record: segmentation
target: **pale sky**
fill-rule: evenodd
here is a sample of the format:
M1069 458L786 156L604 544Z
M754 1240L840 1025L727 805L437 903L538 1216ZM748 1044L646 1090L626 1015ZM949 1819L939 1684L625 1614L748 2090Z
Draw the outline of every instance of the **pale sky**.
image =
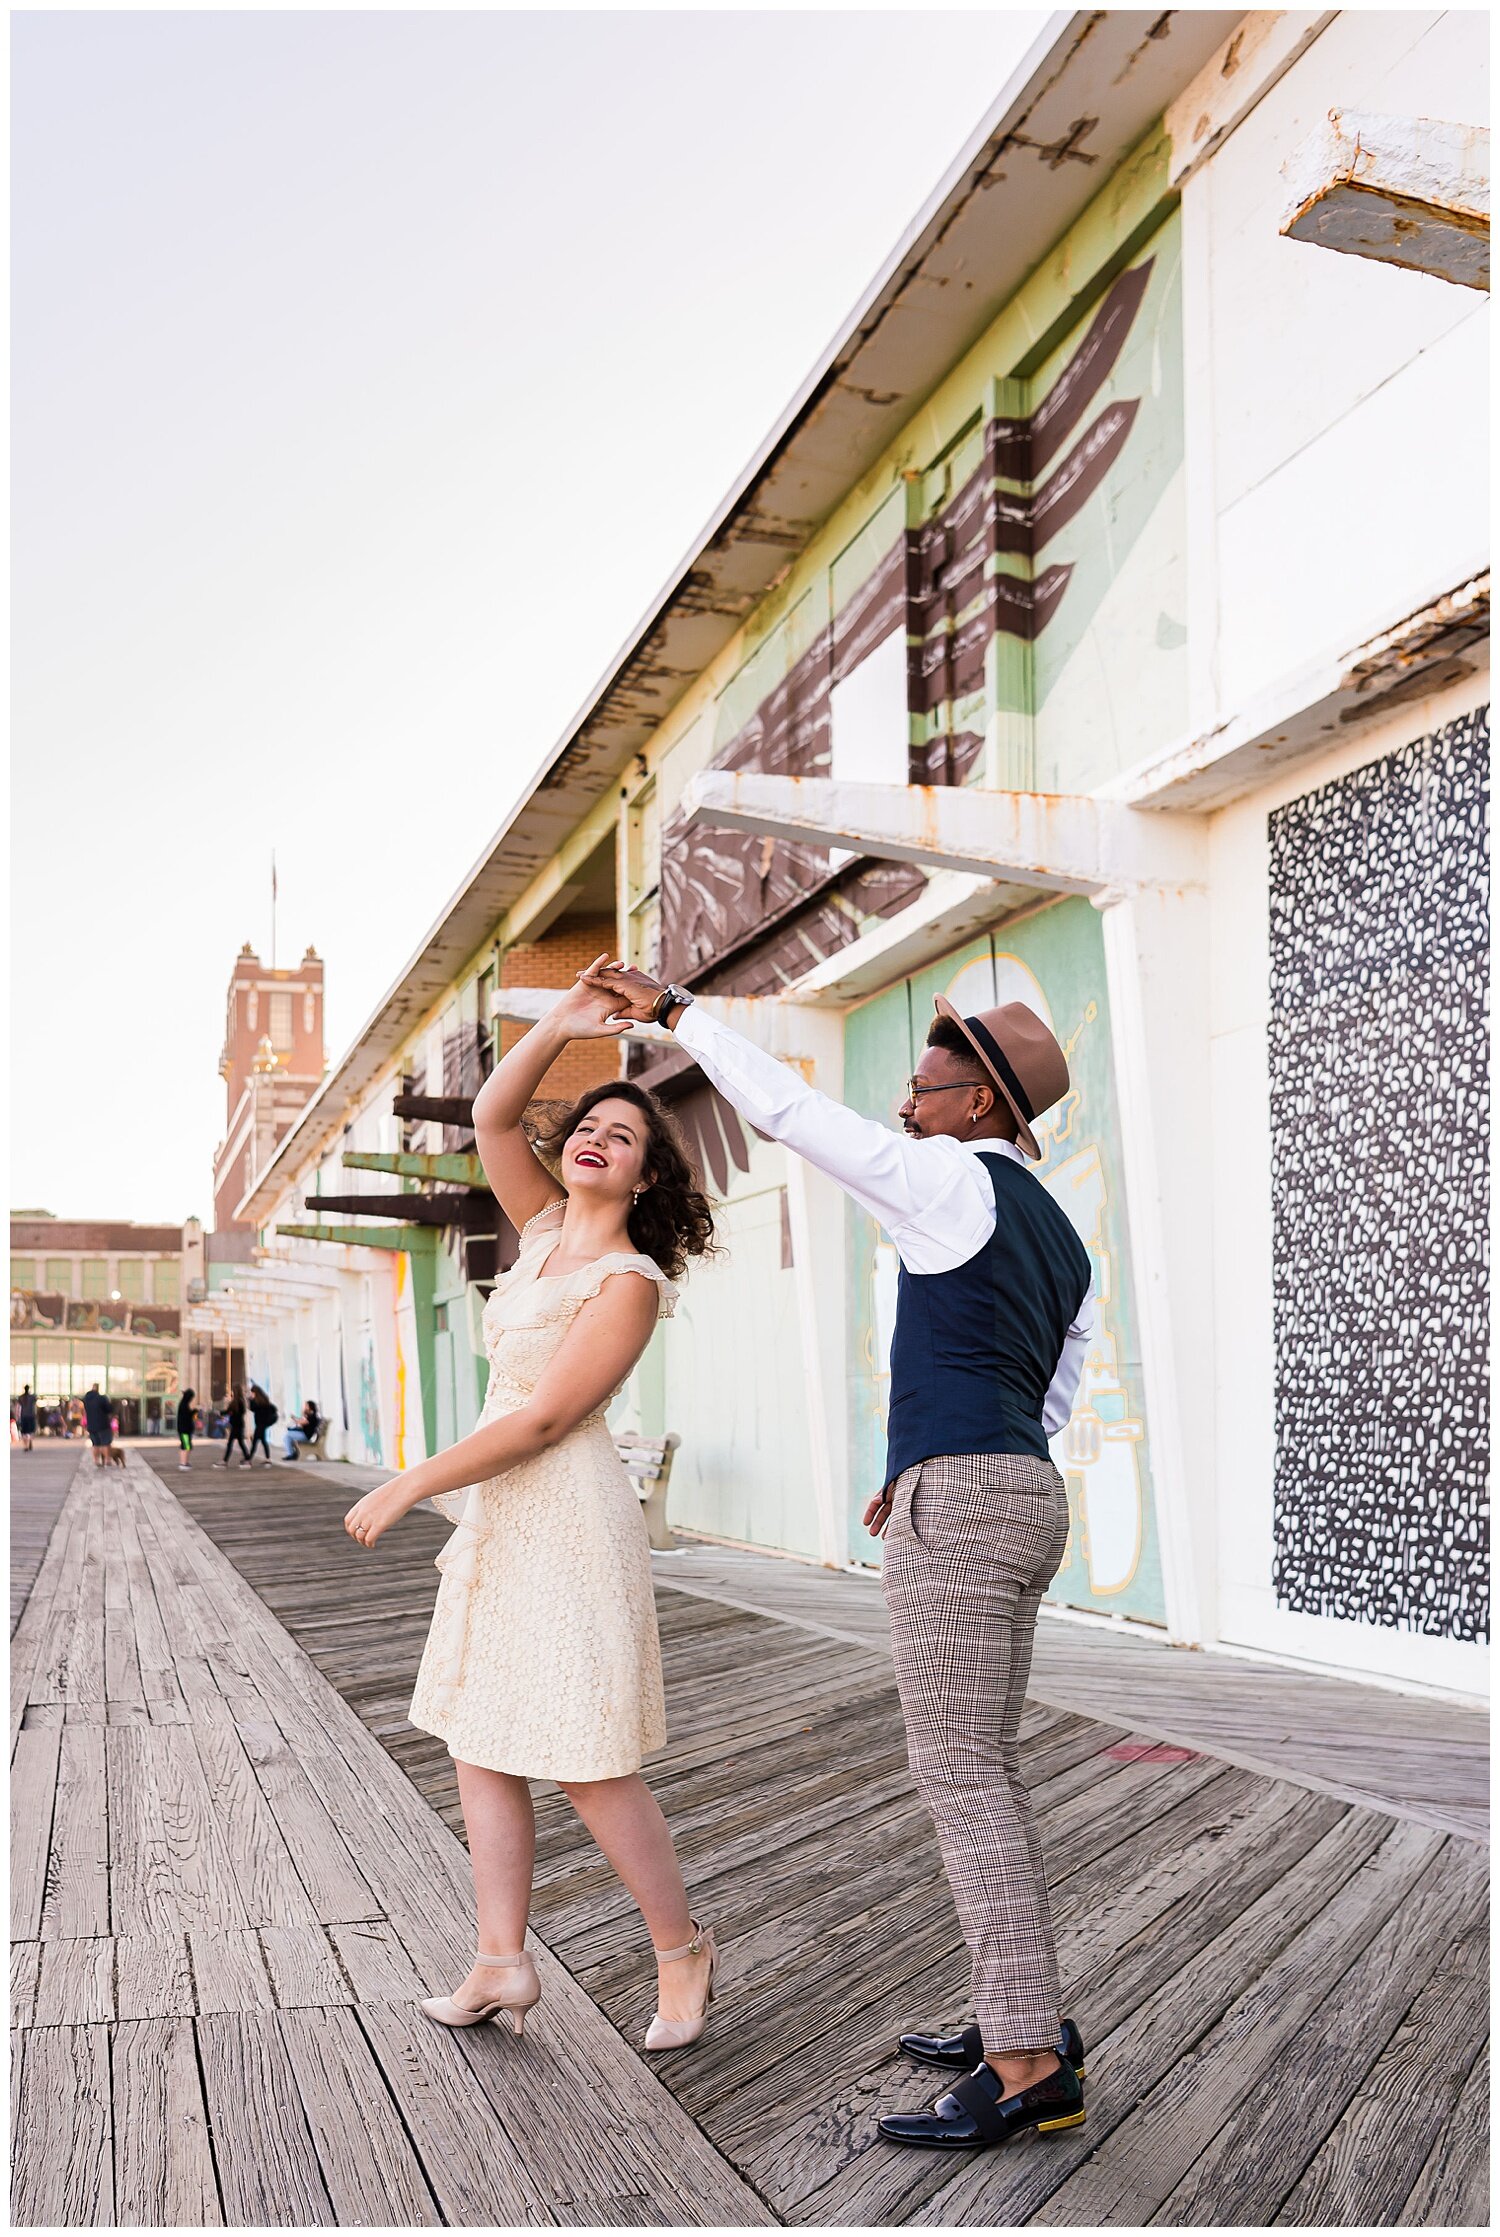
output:
M1040 10L962 13L33 13L13 16L13 385L14 1095L12 1203L74 1216L209 1219L211 1158L226 1116L218 1066L228 973L244 939L268 959L270 851L279 875L278 962L315 945L326 960L329 1058L339 1057L1044 24Z

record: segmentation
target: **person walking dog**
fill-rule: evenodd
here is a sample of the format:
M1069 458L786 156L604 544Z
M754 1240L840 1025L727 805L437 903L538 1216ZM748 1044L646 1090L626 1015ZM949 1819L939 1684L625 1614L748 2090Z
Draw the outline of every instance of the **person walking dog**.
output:
M836 1103L704 1011L685 991L613 962L584 976L619 999L621 1014L672 1029L712 1083L751 1124L833 1178L886 1229L900 1257L884 1486L865 1510L865 1527L887 1539L883 1583L912 1772L933 1819L970 1957L976 2023L955 2036L901 2034L907 2055L962 2074L928 2113L883 2116L879 2130L896 2144L979 2149L1033 2128L1044 2134L1083 2123L1082 2039L1061 2016L1052 1922L1037 1826L1019 1764L1019 1729L1040 1599L1061 1563L1069 1530L1066 1491L1047 1442L1068 1422L1094 1324L1094 1288L1086 1246L1027 1164L1039 1157L1034 1124L1069 1088L1066 1056L1042 1020L1018 1002L964 1017L942 996L899 1114L901 1135Z
M98 1468L103 1467L112 1444L114 1432L110 1400L96 1381L86 1392L83 1403L85 1424L93 1452L94 1465Z

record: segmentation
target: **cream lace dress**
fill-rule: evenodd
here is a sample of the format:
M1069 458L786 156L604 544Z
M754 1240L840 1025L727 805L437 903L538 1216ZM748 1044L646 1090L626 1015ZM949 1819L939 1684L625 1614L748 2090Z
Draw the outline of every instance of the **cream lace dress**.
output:
M431 1501L457 1527L436 1561L442 1580L409 1714L413 1724L442 1738L460 1761L504 1772L560 1780L595 1780L632 1773L666 1738L661 1662L647 1535L638 1495L614 1448L602 1405L556 1445L505 1474ZM578 1309L614 1272L638 1271L659 1285L659 1318L670 1317L678 1292L650 1257L613 1253L571 1273L549 1279L544 1264L556 1246L566 1205L559 1200L525 1225L517 1264L498 1282L482 1318L491 1375L480 1425L524 1405L571 1327Z

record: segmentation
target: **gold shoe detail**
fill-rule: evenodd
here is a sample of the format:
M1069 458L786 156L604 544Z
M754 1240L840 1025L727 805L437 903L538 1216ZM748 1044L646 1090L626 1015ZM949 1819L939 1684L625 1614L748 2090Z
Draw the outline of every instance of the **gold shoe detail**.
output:
M646 2034L643 2047L647 2052L659 2052L686 2047L698 2040L704 2031L708 2008L713 2001L718 1955L711 1929L702 1927L693 1920L694 1934L692 1941L678 1949L656 1952L658 1963L670 1962L699 1954L706 1945L710 1960L703 2005L698 2015L686 2020L672 2021L662 2019L659 2013L654 2015Z

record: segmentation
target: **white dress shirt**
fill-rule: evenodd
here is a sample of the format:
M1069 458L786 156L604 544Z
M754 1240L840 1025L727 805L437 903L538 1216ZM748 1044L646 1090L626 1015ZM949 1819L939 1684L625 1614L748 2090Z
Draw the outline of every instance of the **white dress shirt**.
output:
M888 1234L904 1267L916 1275L949 1272L970 1260L995 1230L995 1189L980 1154L1001 1155L1026 1163L1017 1144L994 1138L966 1144L948 1136L912 1137L853 1111L809 1086L793 1068L770 1056L693 1002L679 1015L675 1034L711 1082L750 1124L835 1180ZM1071 1414L1096 1314L1093 1281L1069 1331L1044 1404L1043 1425L1049 1439L1065 1425Z

